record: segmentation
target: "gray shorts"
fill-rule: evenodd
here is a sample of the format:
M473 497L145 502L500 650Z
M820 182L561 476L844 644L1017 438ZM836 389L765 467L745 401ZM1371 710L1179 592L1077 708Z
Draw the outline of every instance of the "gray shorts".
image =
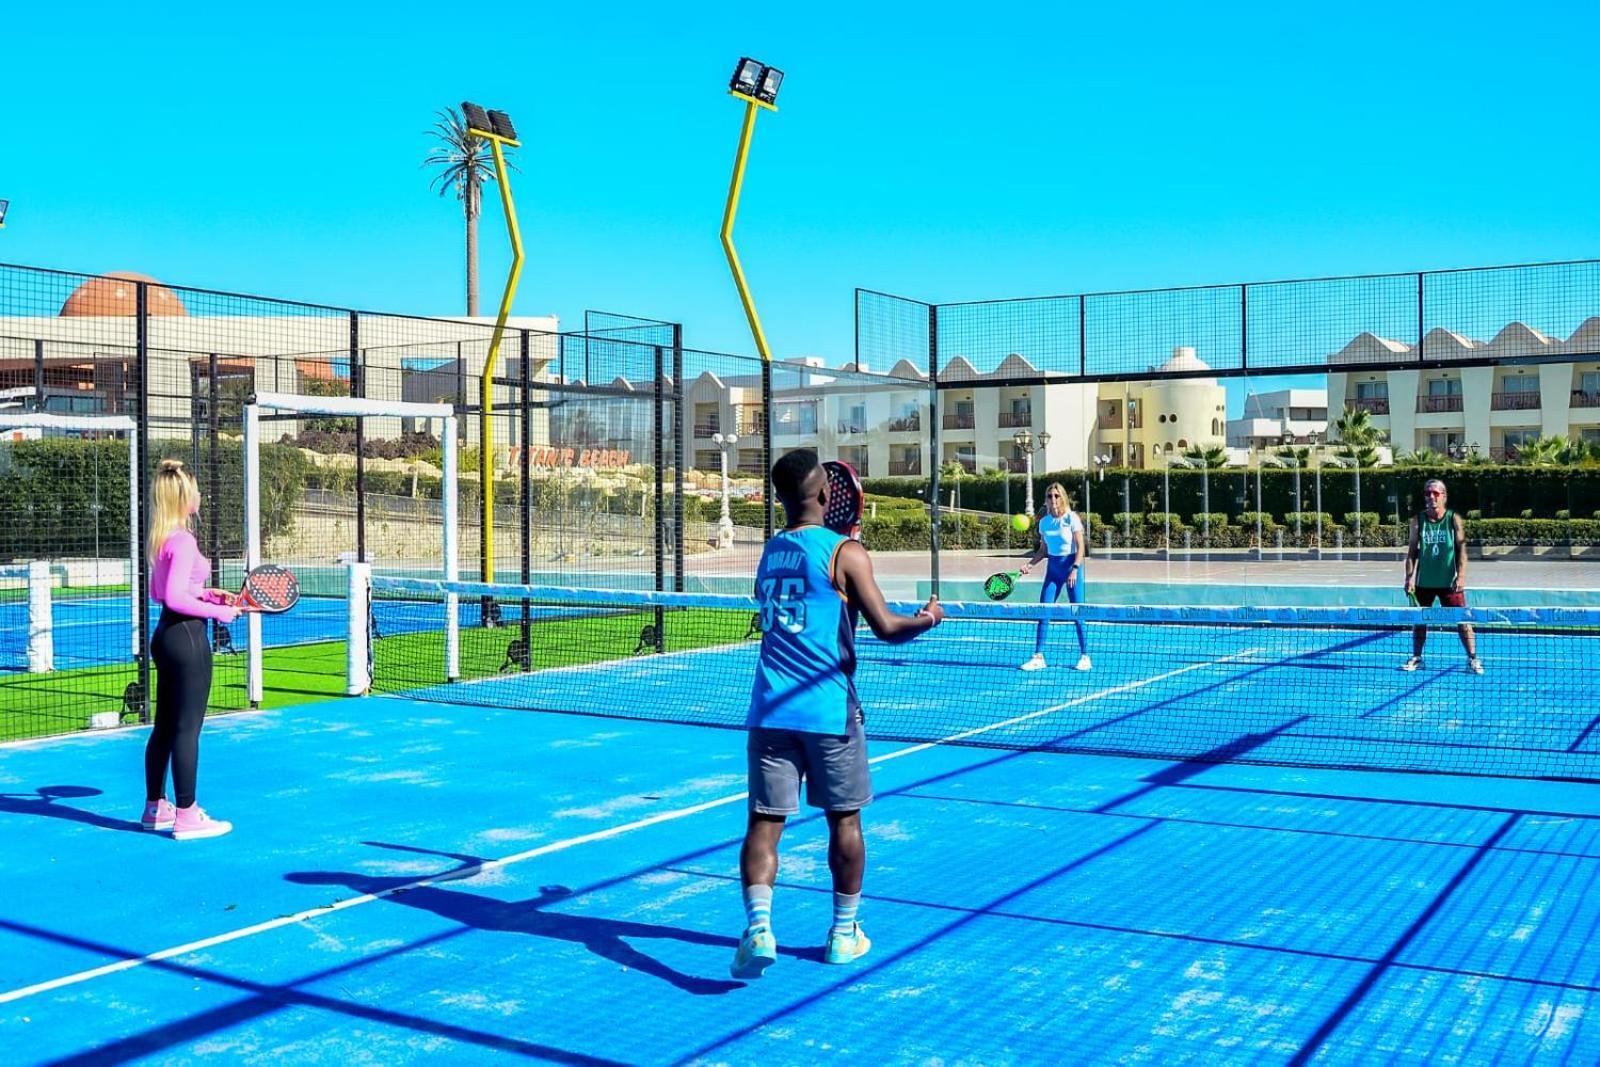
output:
M857 810L873 801L863 721L859 711L851 716L848 734L841 736L756 727L749 730L747 746L749 775L750 810L761 814L787 816L798 812L800 781L805 779L807 804L833 813Z

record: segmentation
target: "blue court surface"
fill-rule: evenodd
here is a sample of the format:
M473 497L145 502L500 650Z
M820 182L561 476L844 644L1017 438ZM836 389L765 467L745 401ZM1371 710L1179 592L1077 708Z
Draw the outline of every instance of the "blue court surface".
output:
M861 919L875 943L868 957L840 968L820 960L831 909L824 825L808 811L788 829L773 910L781 960L761 981L733 982L727 969L743 919L736 870L744 817L744 738L734 730L492 707L493 681L479 704L368 697L216 719L203 737L200 803L238 827L224 839L184 843L140 831L142 729L0 747L0 1042L7 1063L307 1062L810 1063L841 1057L864 1063L1600 1063L1600 817L1597 787L1581 783L1273 767L875 742L876 801L865 814L869 862ZM1107 673L1051 672L1108 716L1126 716L1127 670L1106 656ZM592 683L597 703L615 667L556 672ZM892 677L862 680L870 711ZM978 716L1018 712L1017 690Z

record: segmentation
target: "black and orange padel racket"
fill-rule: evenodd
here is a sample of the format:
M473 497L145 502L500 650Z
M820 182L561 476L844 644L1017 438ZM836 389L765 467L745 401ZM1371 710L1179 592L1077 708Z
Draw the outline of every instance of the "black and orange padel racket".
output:
M842 461L830 460L822 464L827 475L829 494L824 520L824 524L831 530L856 540L860 539L864 492L859 478L851 465Z
M266 564L249 571L234 604L242 611L257 611L265 613L277 613L287 611L296 604L300 596L300 588L297 578L286 568L271 564Z

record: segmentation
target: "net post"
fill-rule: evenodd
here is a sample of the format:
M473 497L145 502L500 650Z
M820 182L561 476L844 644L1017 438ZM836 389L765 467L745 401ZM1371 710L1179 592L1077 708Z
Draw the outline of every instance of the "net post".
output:
M33 560L27 564L27 642L26 647L27 669L28 673L47 673L54 670L53 651L53 627L51 593L51 578L48 560Z
M364 696L370 691L372 672L370 637L371 597L371 565L361 561L352 561L347 564L348 573L347 615L346 696Z
M459 578L459 563L457 555L458 458L457 421L455 414L444 416L442 459L442 496L441 509L444 580L453 584ZM460 676L458 594L448 592L445 598L446 620L446 678L451 682Z
M245 498L244 505L245 540L244 549L244 568L246 575L261 563L260 523L259 410L258 404L252 403L245 407L243 418L243 441L245 456L244 479ZM247 632L247 698L251 708L258 708L263 698L262 624L259 612L250 612L246 614Z

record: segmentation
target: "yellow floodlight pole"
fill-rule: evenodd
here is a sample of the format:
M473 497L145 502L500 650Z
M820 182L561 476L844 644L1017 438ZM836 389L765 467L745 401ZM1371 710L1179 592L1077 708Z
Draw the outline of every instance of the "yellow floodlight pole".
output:
M484 110L464 103L463 108L470 134L488 142L492 151L513 257L480 383L480 480L482 507L482 544L480 579L486 583L494 581L494 520L492 402L494 374L505 329L520 276L524 255L503 149L521 147L508 117L502 112Z
M746 109L721 230L721 242L759 354L763 361L770 361L770 351L732 239L732 232L737 212L753 129L759 109L777 110L774 104L765 102L736 89L730 89L730 95L746 101Z
M728 87L731 95L746 102L746 109L721 230L721 242L762 363L762 410L764 423L761 427L764 512L764 536L770 540L776 523L770 473L771 451L770 423L772 400L772 372L770 351L732 239L732 233L756 117L760 108L776 112L775 99L784 76L782 71L747 57L741 57Z

